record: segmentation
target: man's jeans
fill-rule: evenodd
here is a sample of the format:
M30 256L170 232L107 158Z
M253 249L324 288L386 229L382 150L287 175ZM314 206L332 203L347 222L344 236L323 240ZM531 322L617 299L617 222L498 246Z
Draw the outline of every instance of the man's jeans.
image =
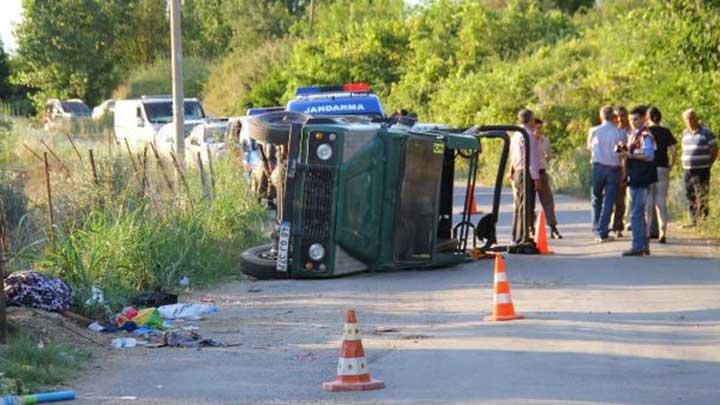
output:
M655 230L658 230L658 236L662 237L666 236L669 217L667 205L667 199L669 180L669 169L666 167L657 167L658 182L651 184L648 188L648 194L646 204L646 221L649 235L651 235L653 230L652 227L656 213L658 214L657 221L657 226Z
M645 187L640 187L636 188L630 187L631 205L630 209L632 233L632 251L641 251L649 248L649 241L647 231L645 215L645 209L648 189Z
M591 196L593 232L597 234L602 240L608 238L608 228L613 207L618 190L621 172L619 167L615 167L594 163L592 167L592 194Z

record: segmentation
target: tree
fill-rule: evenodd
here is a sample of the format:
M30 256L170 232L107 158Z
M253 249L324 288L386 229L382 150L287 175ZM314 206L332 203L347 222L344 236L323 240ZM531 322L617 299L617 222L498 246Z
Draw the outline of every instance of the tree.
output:
M3 45L2 40L0 40L0 99L6 99L10 98L12 91L9 81L10 73L10 65L8 55L5 53Z
M126 31L125 23L131 19L133 2L122 0L59 0L53 1L23 0L24 13L22 21L16 30L18 42L18 60L19 70L15 77L17 83L41 90L32 97L37 104L42 104L47 97L80 97L92 105L108 95L117 82L123 63L120 57L123 48L120 44Z

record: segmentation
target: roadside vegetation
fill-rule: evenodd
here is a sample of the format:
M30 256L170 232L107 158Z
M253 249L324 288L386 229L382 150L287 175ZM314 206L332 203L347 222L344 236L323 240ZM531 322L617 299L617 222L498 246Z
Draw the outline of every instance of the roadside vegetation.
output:
M129 297L141 291L179 291L178 281L186 276L194 288L238 276L238 256L245 248L257 243L263 236L266 213L249 194L241 163L232 157L214 162L212 175L206 167L204 189L198 170L189 158L184 177L176 180L172 160L166 155L157 160L151 152L133 151L131 158L125 145L112 142L98 134L72 137L80 156L65 135L50 135L27 127L28 121L20 120L2 138L3 176L0 188L10 224L10 269L18 270L36 267L61 278L75 289L76 309L89 315L104 315L125 305ZM49 224L48 201L44 178L44 163L33 154L43 155L43 141L59 159L49 153L54 225ZM105 298L105 305L85 304L95 287L101 290ZM88 158L91 148L95 163L95 176Z
M79 375L90 356L89 352L79 349L72 345L51 341L40 344L38 340L29 334L21 332L11 334L8 344L0 346L0 389L0 396L30 394L53 388L66 381Z

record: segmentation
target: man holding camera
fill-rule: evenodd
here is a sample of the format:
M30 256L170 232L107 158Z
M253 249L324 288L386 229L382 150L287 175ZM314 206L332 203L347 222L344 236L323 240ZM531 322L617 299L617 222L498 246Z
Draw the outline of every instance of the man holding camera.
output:
M618 143L618 154L622 159L626 159L626 166L631 198L630 214L632 233L632 245L630 250L623 252L622 256L641 256L650 254L648 232L645 215L645 209L649 185L657 182L658 176L654 158L656 145L653 136L644 123L647 107L638 106L631 111L630 120L633 129L633 133L626 147Z
M613 123L614 109L610 106L605 106L600 111L601 125L591 128L588 135L587 148L591 151L592 171L592 194L591 198L593 231L597 237L597 241L601 243L609 241L609 226L610 218L620 182L621 174L620 159L615 149L617 144L625 144L625 136Z

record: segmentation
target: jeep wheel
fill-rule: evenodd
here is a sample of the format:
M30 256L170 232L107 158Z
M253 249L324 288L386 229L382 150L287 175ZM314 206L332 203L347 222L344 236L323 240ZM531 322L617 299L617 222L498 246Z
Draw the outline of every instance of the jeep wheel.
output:
M241 254L241 271L245 274L254 278L262 280L271 279L278 279L287 278L287 274L276 271L276 262L273 251L271 253L272 244L267 244L248 249Z
M289 137L289 132L291 124L303 124L308 120L309 116L305 114L301 113L285 111L276 111L250 117L247 122L250 137L261 143L266 143L278 145L284 145L288 143Z

